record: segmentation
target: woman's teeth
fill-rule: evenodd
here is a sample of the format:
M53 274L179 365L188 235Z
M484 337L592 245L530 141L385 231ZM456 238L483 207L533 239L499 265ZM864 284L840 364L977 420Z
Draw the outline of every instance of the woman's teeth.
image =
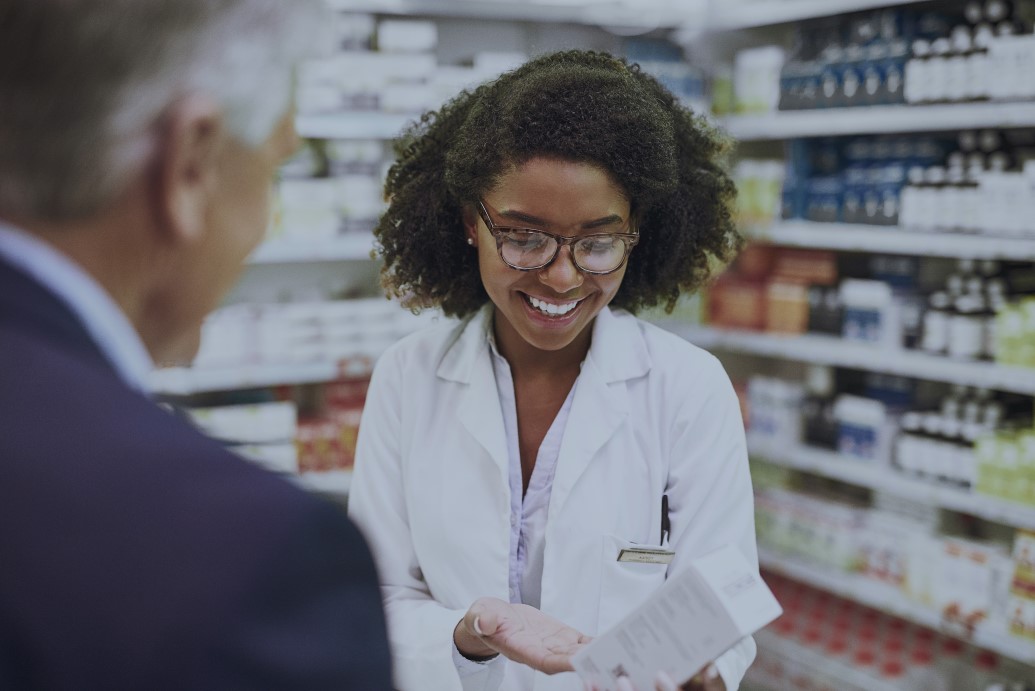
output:
M530 296L526 296L528 301L534 308L542 313L552 316L562 316L573 310L579 303L579 301L575 301L558 305L558 304L549 303Z

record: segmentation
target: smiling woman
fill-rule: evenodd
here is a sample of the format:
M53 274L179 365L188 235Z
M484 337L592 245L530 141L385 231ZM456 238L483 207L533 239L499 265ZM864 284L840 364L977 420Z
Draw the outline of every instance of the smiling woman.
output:
M403 689L572 689L581 686L571 673L570 656L589 639L610 627L693 558L731 542L757 563L750 482L739 406L728 378L712 356L634 317L630 312L660 303L667 306L708 279L711 265L731 259L741 243L731 221L733 186L721 163L728 143L638 67L605 54L574 51L543 56L425 115L401 145L384 189L390 205L375 230L385 261L385 289L414 307L437 306L462 321L433 328L398 343L379 361L372 380L359 436L349 512L365 530L378 559L396 664L396 684ZM714 662L719 676L686 688L735 689L754 655L754 642L747 638ZM665 562L644 565L619 560L620 551L638 548L666 552Z

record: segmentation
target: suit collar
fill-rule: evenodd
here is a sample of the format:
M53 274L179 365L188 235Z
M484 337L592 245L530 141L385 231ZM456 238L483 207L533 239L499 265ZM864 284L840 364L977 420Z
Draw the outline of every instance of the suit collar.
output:
M114 373L114 368L68 306L38 282L10 264L0 255L0 327L7 325L17 329L33 333L63 347L72 349L101 365Z
M51 336L59 336L54 329L60 326L61 339L84 332L93 349L99 351L113 370L130 386L141 391L146 389L146 379L154 365L136 330L114 299L98 281L73 260L49 244L30 234L0 223L0 256L17 277L18 291L12 291L7 307L10 312L19 312L17 303L34 297L38 302L40 289L49 296L48 309L35 320L31 311L24 315L30 323L35 321L37 328L47 323L51 328ZM54 310L53 301L60 303L62 309ZM83 347L82 338L75 338L76 345Z

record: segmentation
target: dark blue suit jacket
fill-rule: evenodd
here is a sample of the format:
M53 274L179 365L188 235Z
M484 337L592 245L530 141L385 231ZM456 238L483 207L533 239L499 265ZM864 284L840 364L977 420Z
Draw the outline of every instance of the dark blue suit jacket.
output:
M339 509L236 457L123 384L72 313L42 286L0 260L0 689L93 690L390 689L389 656L381 601L371 556L360 535Z

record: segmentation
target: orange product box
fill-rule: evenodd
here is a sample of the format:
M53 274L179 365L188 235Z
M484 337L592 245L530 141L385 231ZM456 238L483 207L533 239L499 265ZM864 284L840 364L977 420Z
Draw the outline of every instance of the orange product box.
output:
M766 284L756 280L746 279L728 273L719 277L710 288L708 292L708 322L716 327L756 330L761 330L766 322Z
M811 285L822 285L827 286L836 284L838 279L836 256L834 252L823 250L812 250L788 248L780 248L774 258L772 266L772 279L782 282L794 282Z
M767 285L766 293L765 330L774 333L801 334L807 331L809 314L808 289L806 285L792 282L775 281Z

